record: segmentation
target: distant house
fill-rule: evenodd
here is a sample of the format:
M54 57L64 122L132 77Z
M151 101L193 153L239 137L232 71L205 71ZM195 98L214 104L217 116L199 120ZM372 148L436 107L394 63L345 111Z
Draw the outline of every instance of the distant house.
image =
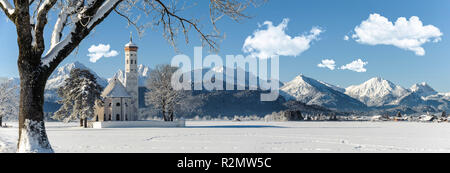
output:
M428 114L419 116L419 120L422 121L428 122L433 121L437 119L437 116L436 116L432 114L426 113Z

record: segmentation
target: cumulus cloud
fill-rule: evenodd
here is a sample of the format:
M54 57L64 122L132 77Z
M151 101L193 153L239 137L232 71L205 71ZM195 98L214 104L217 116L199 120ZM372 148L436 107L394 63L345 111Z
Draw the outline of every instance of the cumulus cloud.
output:
M110 50L110 45L108 44L106 45L102 44L97 45L99 46L94 45L90 45L92 46L88 49L89 53L88 56L90 57L90 61L93 63L97 62L97 61L103 57L113 57L118 55L118 52L114 50Z
M425 51L422 45L428 42L439 42L443 33L436 27L432 25L428 25L424 26L421 20L417 16L413 16L409 18L409 20L404 17L398 18L395 23L393 23L387 19L387 18L375 13L370 15L368 19L363 21L359 26L356 26L354 30L356 32L352 36L358 43L372 45L390 45L407 50L415 52L416 55L421 56L425 55Z
M340 69L345 70L351 70L357 72L365 72L368 70L363 67L369 63L367 62L365 62L360 59L357 60L356 60L348 64L341 66Z
M334 70L336 65L335 66L335 61L332 59L325 59L321 61L322 62L317 65L317 66L321 68L327 68L331 70Z
M288 25L289 19L285 18L279 25L275 26L273 24L271 21L266 21L262 24L268 27L266 29L256 30L253 35L247 37L243 46L243 50L245 53L249 53L253 56L260 58L269 58L272 56L296 56L309 49L310 45L313 40L317 40L319 35L324 31L318 27L313 27L309 33L303 35L292 37L286 34L285 31Z

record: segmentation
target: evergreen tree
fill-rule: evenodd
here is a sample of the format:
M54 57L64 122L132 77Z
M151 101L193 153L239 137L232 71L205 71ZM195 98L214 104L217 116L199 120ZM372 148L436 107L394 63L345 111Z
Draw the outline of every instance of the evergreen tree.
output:
M103 89L97 82L95 77L88 70L74 69L70 73L70 77L66 79L64 85L58 89L58 95L63 99L57 102L63 105L61 107L54 115L53 118L58 120L62 120L66 122L77 119L81 120L80 121L80 126L86 127L87 125L86 121L94 115L94 108L96 100L100 99L101 92Z

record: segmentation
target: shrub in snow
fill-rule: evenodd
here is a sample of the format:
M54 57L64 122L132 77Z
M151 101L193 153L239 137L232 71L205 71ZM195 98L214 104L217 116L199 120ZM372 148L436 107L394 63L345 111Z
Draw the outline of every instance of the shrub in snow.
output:
M304 120L304 118L301 113L301 112L297 110L295 111L289 110L285 110L287 111L274 112L271 114L265 116L265 120L268 121L299 121Z

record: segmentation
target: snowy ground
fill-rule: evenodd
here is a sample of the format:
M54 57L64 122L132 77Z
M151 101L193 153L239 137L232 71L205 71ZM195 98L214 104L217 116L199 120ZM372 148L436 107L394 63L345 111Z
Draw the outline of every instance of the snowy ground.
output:
M85 129L76 127L77 123L68 124L51 122L46 124L50 141L55 152L450 152L450 123L388 122L266 122L250 121L242 122L220 121L188 121L185 128L128 128L106 129ZM0 152L14 152L18 132L16 123L9 123L13 128L0 128Z

